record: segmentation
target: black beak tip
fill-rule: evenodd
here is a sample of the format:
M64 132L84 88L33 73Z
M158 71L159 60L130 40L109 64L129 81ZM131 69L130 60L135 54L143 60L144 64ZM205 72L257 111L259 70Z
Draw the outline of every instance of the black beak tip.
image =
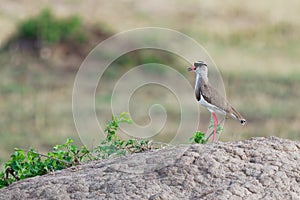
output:
M240 121L242 125L244 125L248 122L244 119L241 119Z

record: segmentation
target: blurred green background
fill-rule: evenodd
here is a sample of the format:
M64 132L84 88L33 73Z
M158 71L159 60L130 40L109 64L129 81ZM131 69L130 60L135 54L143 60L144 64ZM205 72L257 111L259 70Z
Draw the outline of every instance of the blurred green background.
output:
M222 141L245 139L254 136L267 136L272 135L300 141L300 108L299 104L300 92L300 58L300 0L250 1L241 2L237 0L213 1L209 0L167 1L154 0L146 1L121 0L117 2L106 0L97 1L91 0L60 0L46 1L40 0L20 1L0 0L0 43L1 47L0 56L0 162L7 160L14 147L26 148L30 146L44 152L55 144L63 143L69 136L80 144L73 121L71 99L73 84L78 68L89 51L101 41L118 32L138 27L156 26L178 30L192 37L205 47L217 65L223 78L228 99L245 117L249 123L244 127L231 120L226 123L221 137ZM133 52L115 61L115 67L107 71L103 83L111 86L119 75L135 65L150 61L176 66L182 73L186 73L175 57L162 52L149 51ZM96 98L97 114L108 120L110 116L110 87L106 87L108 91L98 91ZM171 105L168 109L169 122L167 130L174 131L172 127L177 128L179 119L177 110L173 111ZM146 91L145 94L158 97L165 92L158 90L156 92ZM200 109L209 119L209 112L202 108ZM189 79L193 84L194 76L189 75ZM141 95L139 102L146 103Z

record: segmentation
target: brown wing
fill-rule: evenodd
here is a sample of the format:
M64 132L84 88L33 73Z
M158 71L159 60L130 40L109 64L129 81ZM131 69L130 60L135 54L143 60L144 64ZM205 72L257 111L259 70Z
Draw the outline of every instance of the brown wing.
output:
M208 83L209 84L202 84L201 87L201 93L203 97L207 102L216 106L227 113L227 116L229 116L238 120L242 122L240 123L244 124L245 119L243 117L235 108L230 105L224 97L223 95L222 95L214 88Z
M223 111L228 112L228 104L226 100L223 95L222 95L213 87L208 83L209 84L201 84L201 93L204 99L209 103L216 106L222 110L225 110Z
M208 83L203 80L200 80L200 83L196 85L195 90L195 94L198 101L200 101L201 97L202 96L205 100L206 101L211 104L214 105L220 109L220 111L225 111L226 115L236 119L240 121L243 125L246 123L246 120L241 116L239 112L230 105L224 97L224 96L219 93L218 90L217 90Z

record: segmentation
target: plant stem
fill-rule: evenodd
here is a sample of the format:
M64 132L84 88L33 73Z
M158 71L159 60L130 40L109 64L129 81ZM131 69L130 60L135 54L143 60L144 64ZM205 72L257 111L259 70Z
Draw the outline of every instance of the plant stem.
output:
M47 155L33 151L32 152L41 156L49 158L55 160L59 162L61 162L65 163L68 167L71 166L72 166L72 162L69 162L64 160L60 160L56 158L51 157Z

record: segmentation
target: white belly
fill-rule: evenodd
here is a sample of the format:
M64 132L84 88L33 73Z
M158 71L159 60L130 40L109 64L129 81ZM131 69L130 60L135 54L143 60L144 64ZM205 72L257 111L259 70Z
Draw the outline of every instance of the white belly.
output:
M216 106L209 103L204 99L202 95L201 96L200 101L198 101L201 105L205 107L211 112L215 112L221 114L226 115L226 112L220 108L219 108Z

